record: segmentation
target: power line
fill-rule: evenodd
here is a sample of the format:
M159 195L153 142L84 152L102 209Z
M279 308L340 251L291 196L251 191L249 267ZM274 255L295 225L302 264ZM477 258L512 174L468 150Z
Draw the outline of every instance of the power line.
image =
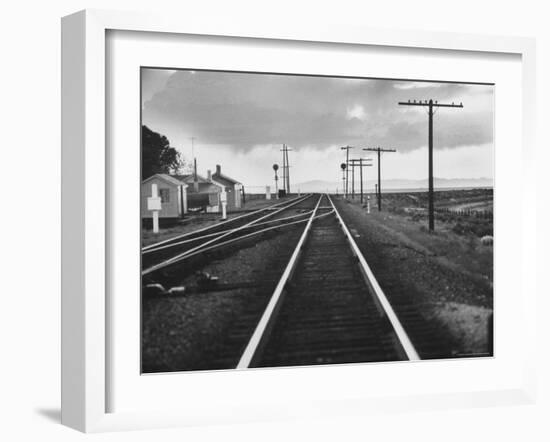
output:
M429 140L428 144L429 150L429 189L428 193L429 227L430 232L434 230L434 197L433 174L433 122L434 108L442 107L455 108L463 108L462 101L459 105L453 102L450 104L444 104L430 99L423 102L414 100L413 101L409 100L406 102L399 102L398 105L411 106L419 106L428 107L428 136Z

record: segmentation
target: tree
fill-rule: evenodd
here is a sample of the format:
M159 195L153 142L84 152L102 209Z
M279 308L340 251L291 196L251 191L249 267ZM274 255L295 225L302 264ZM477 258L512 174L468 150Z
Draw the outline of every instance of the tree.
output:
M157 173L177 174L185 164L179 151L175 148L170 146L170 142L165 136L151 130L146 126L142 124L142 179L145 179Z

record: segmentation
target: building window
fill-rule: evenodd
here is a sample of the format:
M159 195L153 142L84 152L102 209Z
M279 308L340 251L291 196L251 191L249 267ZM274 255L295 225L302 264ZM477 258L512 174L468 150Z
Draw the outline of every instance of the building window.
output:
M160 191L161 203L169 203L170 201L170 189L166 188L161 188Z

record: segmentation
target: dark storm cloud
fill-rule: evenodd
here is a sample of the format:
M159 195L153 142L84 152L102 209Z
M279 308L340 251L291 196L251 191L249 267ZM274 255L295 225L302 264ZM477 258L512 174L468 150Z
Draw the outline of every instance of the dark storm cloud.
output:
M246 151L256 145L287 143L298 149L307 146L311 148L322 149L338 144L383 145L396 147L403 151L410 151L427 144L427 117L425 108L405 108L397 105L398 101L430 99L464 101L465 109L439 110L435 118L437 147L453 147L482 144L492 141L492 88L485 86L376 80L205 72L177 71L170 76L163 87L154 93L144 89L143 97L152 97L143 103L143 122L153 129L157 127L185 133L199 138L201 143L230 145Z

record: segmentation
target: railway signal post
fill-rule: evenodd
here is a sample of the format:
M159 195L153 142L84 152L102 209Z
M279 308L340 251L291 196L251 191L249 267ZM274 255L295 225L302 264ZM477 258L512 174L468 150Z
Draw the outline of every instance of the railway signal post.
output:
M396 150L394 149L383 149L379 147L375 148L363 148L363 150L368 151L373 151L377 152L378 158L378 177L377 194L378 206L378 210L381 211L382 194L381 191L381 152L396 152Z
M433 174L433 122L434 108L442 107L453 108L463 108L463 103L457 104L453 102L450 104L444 104L430 99L423 102L414 100L413 101L409 100L406 102L399 102L398 105L409 106L417 106L428 107L428 139L429 161L429 183L428 200L429 222L429 230L434 231L434 197Z
M275 175L274 180L275 178L275 189L276 199L279 199L278 182L278 177L277 172L279 168L278 164L273 164L273 168Z
M345 198L346 196L347 198L346 189L346 170L347 166L346 163L341 163L340 168L341 166L342 174L343 188L342 192Z

